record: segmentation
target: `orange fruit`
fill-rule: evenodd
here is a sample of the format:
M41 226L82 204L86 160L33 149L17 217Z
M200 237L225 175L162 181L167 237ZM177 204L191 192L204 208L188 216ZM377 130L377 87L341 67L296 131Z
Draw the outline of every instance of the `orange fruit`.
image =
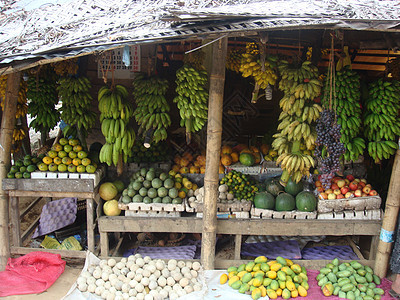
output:
M53 162L57 165L63 164L62 163L62 158L58 157L55 157Z
M46 156L41 160L47 165L48 165L52 163L53 161L53 159L51 157L47 156Z
M75 158L72 160L72 164L76 166L78 166L82 164L82 160L79 158Z

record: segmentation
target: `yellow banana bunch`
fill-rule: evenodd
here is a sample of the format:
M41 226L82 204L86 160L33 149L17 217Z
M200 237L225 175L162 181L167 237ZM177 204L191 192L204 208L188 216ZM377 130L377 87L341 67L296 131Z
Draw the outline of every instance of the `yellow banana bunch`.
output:
M16 141L21 141L25 138L26 134L25 130L21 128L14 128L13 135L13 140Z
M102 133L105 137L106 141L101 150L99 156L100 162L105 163L109 166L113 163L116 167L121 154L125 163L128 161L128 157L131 156L132 150L136 135L133 128L128 127L129 120L133 115L133 110L129 101L128 100L128 91L123 85L117 85L111 89L106 86L104 86L99 90L98 95L101 125L101 129Z
M309 174L309 169L315 166L314 158L309 154L315 147L315 142L317 138L315 127L315 122L319 117L323 108L312 100L320 94L322 84L318 79L318 71L316 67L312 65L310 61L306 61L300 64L290 64L286 61L280 61L278 68L282 78L279 84L279 88L285 93L279 104L282 109L279 119L280 122L277 128L278 132L273 137L275 138L272 144L273 149L277 151L279 156L276 162L280 163L285 175L281 177L281 182L286 183L290 176L296 182L300 181L302 177Z
M27 103L27 85L26 81L22 80L20 80L20 86L18 95L18 99L16 115L16 119L23 117L27 114L27 108L28 110ZM0 105L2 109L3 111L4 109L4 104L5 96L7 81L7 75L2 75L4 76L0 76Z
M184 64L190 65L194 68L198 70L204 69L203 62L204 64L205 52L199 50L190 53L184 56Z
M261 89L266 89L270 85L274 85L277 79L277 75L274 69L276 64L277 58L273 56L269 56L265 58L264 66L262 65L261 58L257 49L255 43L249 43L248 42L249 46L246 45L246 53L242 54L242 58L241 63L239 70L242 74L243 77L247 77L252 76Z
M139 126L139 130L138 134L142 134L145 136L149 130L152 130L153 142L158 143L159 141L167 139L167 129L171 124L171 120L169 114L170 108L165 97L165 95L168 89L168 81L155 76L146 78L144 74L138 74L135 78L133 83L134 91L133 93L137 107L133 114Z
M82 132L83 136L87 137L87 132L94 126L96 118L96 112L91 111L91 107L92 96L90 95L91 83L87 77L75 77L67 76L69 77L64 77L59 80L58 94L62 102L62 107L60 108L61 114L61 118L69 125L63 130L65 136L77 136L72 134L78 130Z
M244 54L243 50L237 49L232 49L234 50L230 50L227 56L226 64L226 68L237 73L239 73L242 59L242 55Z
M57 75L63 76L72 75L76 75L78 71L79 67L78 66L78 59L76 58L72 59L64 60L63 61L57 62L51 64L55 71Z
M207 121L208 99L208 92L206 88L208 77L206 70L199 70L189 65L185 65L176 72L176 82L177 86L176 91L178 95L173 100L177 105L181 117L180 126L186 128L187 143L191 138L191 133L201 130Z

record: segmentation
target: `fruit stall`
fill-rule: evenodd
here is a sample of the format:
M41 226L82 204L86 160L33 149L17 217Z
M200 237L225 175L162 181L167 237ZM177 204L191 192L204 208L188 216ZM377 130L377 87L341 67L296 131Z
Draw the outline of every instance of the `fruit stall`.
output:
M400 107L400 55L396 49L399 17L387 2L366 7L353 1L333 8L323 3L318 7L297 1L287 13L280 11L273 18L274 4L221 5L216 13L209 7L182 3L183 7L155 17L166 26L163 35L154 29L154 35L124 40L135 27L108 34L106 39L69 52L68 47L25 64L25 54L0 53L0 97L3 110L0 140L0 177L3 183L0 198L0 236L7 240L10 220L12 243L0 246L1 266L11 254L24 254L39 248L21 247L25 241L37 239L45 251L59 253L63 256L85 258L84 248L101 257L83 271L76 284L76 291L93 293L112 300L119 293L150 300L155 294L172 299L205 289L202 271L220 269L216 281L218 288L250 295L254 300L265 296L285 299L314 295L316 287L321 295L352 299L380 299L384 292L381 280L386 273L399 206L397 175L399 166L398 138L400 134L398 111ZM41 215L22 233L20 219L42 199L46 201ZM40 147L34 151L27 150L30 129L40 134ZM35 198L21 214L21 197ZM71 241L56 233L67 226ZM80 250L66 250L63 242L78 245ZM78 225L75 217L80 205L84 205ZM317 17L324 12L331 16L331 20ZM51 138L48 132L59 127L58 133ZM310 14L309 18L299 12L299 7ZM252 16L240 20L235 14ZM288 19L287 15L297 15L298 19ZM363 7L357 18L352 15ZM81 244L75 238L88 240Z

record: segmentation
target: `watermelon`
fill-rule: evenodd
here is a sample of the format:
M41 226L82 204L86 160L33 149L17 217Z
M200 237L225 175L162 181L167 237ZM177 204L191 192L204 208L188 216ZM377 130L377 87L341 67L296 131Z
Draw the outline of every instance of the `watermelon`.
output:
M301 181L297 183L291 180L291 178L290 177L284 189L285 191L293 196L295 196L302 191L303 191L304 185L303 187L303 182Z
M239 159L240 163L246 166L250 166L254 165L255 161L255 159L253 155L249 153L241 153Z
M317 203L316 198L312 192L307 191L303 191L296 195L296 206L299 211L310 212L314 211L316 209L316 205Z
M276 197L277 196L279 192L283 192L284 191L284 187L279 183L279 179L277 178L271 178L265 181L265 183L266 191Z
M275 204L275 210L278 211L291 211L295 209L296 207L296 201L294 197L290 194L288 193L282 192L276 197Z
M275 205L275 199L273 195L267 192L260 192L256 194L254 198L254 205L256 208L265 209L274 209Z

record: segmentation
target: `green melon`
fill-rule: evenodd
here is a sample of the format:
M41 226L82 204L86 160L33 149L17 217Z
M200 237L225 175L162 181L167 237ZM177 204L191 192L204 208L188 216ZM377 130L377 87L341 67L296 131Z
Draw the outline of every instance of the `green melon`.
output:
M143 203L148 204L152 203L152 199L151 198L146 196L146 197L143 198Z
M147 191L147 195L151 198L154 198L158 196L157 190L155 188L151 188Z
M167 204L172 203L172 199L168 196L166 196L162 198L162 203Z
M147 189L144 187L143 187L139 190L139 194L143 197L147 195Z
M274 209L275 205L275 199L273 195L267 192L260 192L256 194L254 198L254 205L256 208L265 209Z
M134 189L129 188L127 192L127 195L130 197L132 197L136 194L136 190Z
M281 192L284 191L284 187L279 183L279 179L277 178L271 178L265 181L265 185L266 191L276 197L280 191Z
M148 171L146 175L146 180L151 181L155 178L155 172L153 171Z
M135 181L132 183L132 187L135 191L139 191L142 187L143 186L141 182L137 181Z
M143 200L142 196L141 196L138 194L136 195L132 198L132 202L134 203L138 203L143 202Z
M168 192L168 196L173 199L178 197L178 190L175 188L171 188Z
M296 201L294 197L291 194L282 192L276 197L275 204L275 210L278 211L291 211L295 209L296 207Z
M165 180L164 183L164 187L168 189L170 189L174 187L174 181L171 179L169 178Z
M143 186L146 188L150 188L152 184L151 185L151 181L147 180L146 180L144 181L143 182Z
M253 155L249 153L241 153L239 157L239 159L240 163L246 166L250 166L254 165L255 161L255 159Z
M164 181L168 178L168 174L163 172L163 173L160 174L159 178L163 181Z
M162 187L157 190L158 196L162 198L168 195L168 190L164 187Z
M99 189L99 194L102 199L107 201L110 200L114 199L118 193L118 191L114 184L110 182L106 182L101 185Z
M317 203L316 198L312 192L307 191L303 191L296 195L296 206L299 211L310 212L314 211L316 208Z
M113 183L117 189L119 194L120 193L123 191L124 187L124 183L120 180L117 180L113 182Z
M163 198L157 197L153 199L153 203L162 203L162 199Z
M159 178L156 178L152 180L151 184L153 188L157 189L161 187L163 183L162 182Z
M131 202L131 198L130 197L126 195L127 196L123 196L122 198L122 202L126 204Z
M302 191L303 191L304 186L302 181L301 181L297 183L291 180L291 178L289 178L289 179L284 189L285 189L285 193L286 192L294 196L295 196Z

